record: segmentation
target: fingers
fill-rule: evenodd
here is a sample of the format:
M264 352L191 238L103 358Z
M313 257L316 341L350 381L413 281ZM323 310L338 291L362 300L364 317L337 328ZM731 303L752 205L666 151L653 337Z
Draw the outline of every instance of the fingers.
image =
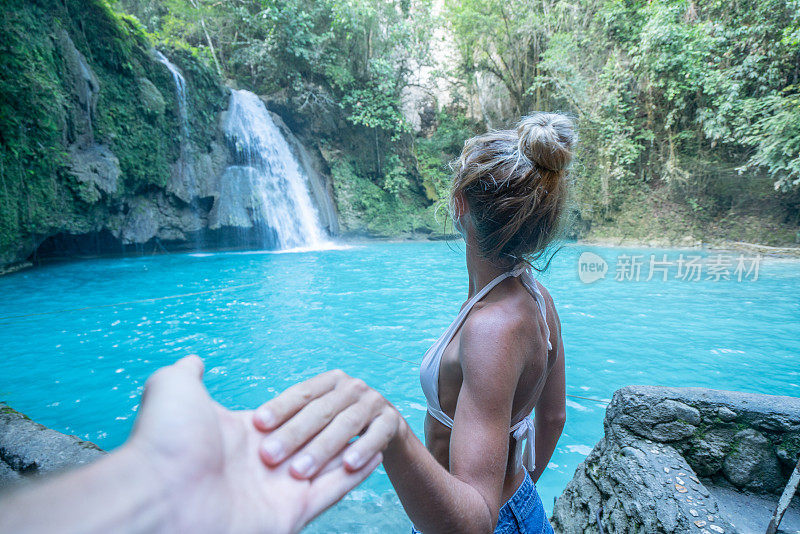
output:
M152 441L176 424L188 424L187 421L207 423L205 404L212 402L202 382L203 362L197 355L191 355L172 364L157 369L146 381L133 431L132 437L141 436L149 436L149 441Z
M316 476L317 478L323 475L336 469L342 469L344 464L343 463L343 450L335 456L330 460L317 472Z
M347 376L341 370L334 370L316 376L299 384L294 385L287 389L277 397L265 403L255 410L253 420L254 424L259 430L268 431L277 427L293 416L313 400L334 389L337 383Z
M145 389L151 389L159 386L162 382L169 381L179 378L184 378L188 377L198 380L202 379L204 365L201 359L196 355L189 355L177 361L173 364L159 368L149 377L145 385Z
M339 382L335 388L306 406L284 424L272 432L263 442L260 453L263 461L269 465L276 465L304 446L310 439L314 438L312 451L307 450L292 461L293 474L301 478L307 478L313 475L321 465L340 451L351 437L359 434L379 411L381 396L372 391L360 380L349 379Z
M147 379L141 401L143 405L148 398L154 394L154 391L166 390L170 390L169 384L172 384L174 380L179 379L201 380L203 375L204 365L201 359L196 355L189 355L179 360L173 364L159 368Z
M378 453L368 460L363 467L355 471L348 471L344 469L331 469L325 468L324 472L319 475L311 481L311 490L309 494L307 513L304 523L309 522L325 510L340 500L350 491L356 487L368 477L382 461L382 455Z
M345 470L352 472L360 470L396 436L399 428L400 415L382 396L370 388L362 380L351 378L338 370L320 375L286 390L283 394L262 406L254 417L254 425L262 430L274 429L265 439L259 451L262 461L269 466L276 466L291 456L290 473L298 479L311 479L347 447L347 459L344 463ZM366 430L365 435L348 448L349 441Z
M189 374L195 378L202 379L204 370L204 366L203 362L198 355L192 354L177 361L173 366L176 369Z
M312 433L313 438L292 461L290 465L290 472L298 478L310 478L326 463L340 452L352 438L359 435L372 421L380 412L382 404L372 396L380 396L373 392L355 402L337 414L327 426L322 425ZM284 426L288 426L301 416L298 416ZM283 426L282 428L275 432L283 431Z
M345 468L351 471L355 471L361 468L372 458L383 451L397 434L399 425L400 414L391 408L384 408L380 415L373 420L364 434L347 448L343 456L343 463Z

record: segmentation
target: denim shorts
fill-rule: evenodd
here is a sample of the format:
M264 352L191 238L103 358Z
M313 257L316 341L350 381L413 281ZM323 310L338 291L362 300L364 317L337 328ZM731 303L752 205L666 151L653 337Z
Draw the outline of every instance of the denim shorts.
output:
M527 470L522 483L511 498L500 508L495 534L553 534L553 529L548 520L541 500L534 484ZM421 532L412 527L412 534L421 534Z

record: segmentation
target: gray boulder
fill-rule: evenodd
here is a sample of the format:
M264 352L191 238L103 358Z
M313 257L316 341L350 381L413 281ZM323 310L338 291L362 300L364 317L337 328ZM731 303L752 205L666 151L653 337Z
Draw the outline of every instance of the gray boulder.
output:
M800 456L800 399L695 388L670 388L646 386L629 386L616 392L606 412L604 437L578 467L573 478L555 504L552 521L555 531L565 534L599 532L598 520L606 533L675 533L696 532L700 534L746 533L753 531L741 525L766 525L770 508L762 503L775 501L787 480L790 469ZM800 518L800 511L796 507L787 515L790 523Z
M751 428L747 428L734 436L730 452L725 458L723 464L723 472L727 480L738 487L769 492L773 492L782 488L785 483L782 476L780 467L774 444L761 433Z
M55 431L35 422L4 404L0 404L0 487L13 485L34 476L58 471L97 460L105 453L93 443Z

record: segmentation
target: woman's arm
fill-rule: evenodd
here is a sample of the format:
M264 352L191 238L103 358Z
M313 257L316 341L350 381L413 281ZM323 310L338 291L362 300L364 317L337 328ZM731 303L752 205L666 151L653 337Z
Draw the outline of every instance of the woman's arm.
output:
M298 450L303 449L290 469L298 477L312 476L329 457L348 447L344 457L346 468L357 469L363 459L384 450L384 465L409 517L424 532L489 533L493 531L499 511L508 453L509 427L514 392L522 369L517 355L526 353L523 326L476 313L462 327L460 347L463 381L457 404L451 438L450 473L442 467L413 433L394 407L359 380L348 377L339 371L323 374L293 388L256 411L255 425L263 430L274 430L265 440L261 458L269 465L276 465ZM362 437L348 446L348 441L366 429Z
M463 378L456 409L450 441L450 472L444 469L409 430L407 435L393 441L384 453L384 466L410 519L423 532L493 533L501 505L503 482L505 477L509 444L509 428L514 393L521 370L520 362L513 355L522 353L517 345L523 338L522 333L490 317L476 313L463 325L459 347Z
M535 427L536 431L535 444L535 468L531 476L534 482L538 480L548 465L562 432L566 420L565 397L565 361L560 322L557 312L553 311L556 327L552 333L557 342L553 344L557 357L551 366L546 383L535 408Z

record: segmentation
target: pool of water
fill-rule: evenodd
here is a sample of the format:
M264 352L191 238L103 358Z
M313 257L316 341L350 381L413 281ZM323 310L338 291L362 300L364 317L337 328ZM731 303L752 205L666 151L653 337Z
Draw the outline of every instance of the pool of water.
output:
M144 381L153 370L191 352L202 355L207 365L206 383L215 398L230 408L252 408L291 384L328 369L339 368L364 379L394 402L421 436L425 407L418 379L418 365L385 356L417 362L458 310L467 292L462 248L455 244L422 242L418 243L370 243L341 250L289 253L220 253L96 260L54 264L0 278L0 399L44 424L112 449L123 442L131 428ZM739 282L731 266L731 280L677 280L674 266L664 282L660 273L646 282L649 255L677 262L679 255L704 254L695 251L595 248L572 245L562 248L541 280L556 300L566 350L568 394L607 400L618 387L630 384L694 386L800 396L800 261L761 260L757 281L752 273ZM409 524L384 472L379 469L369 480L311 526L310 532L400 532ZM567 426L538 488L548 511L582 459L602 435L603 403L569 397ZM588 285L578 278L578 256L588 251L605 259L610 269L605 278ZM624 255L641 255L644 263L640 280L613 280ZM191 295L191 293L248 284L231 290ZM182 297L133 303L129 302L178 295ZM91 307L50 315L42 312Z

